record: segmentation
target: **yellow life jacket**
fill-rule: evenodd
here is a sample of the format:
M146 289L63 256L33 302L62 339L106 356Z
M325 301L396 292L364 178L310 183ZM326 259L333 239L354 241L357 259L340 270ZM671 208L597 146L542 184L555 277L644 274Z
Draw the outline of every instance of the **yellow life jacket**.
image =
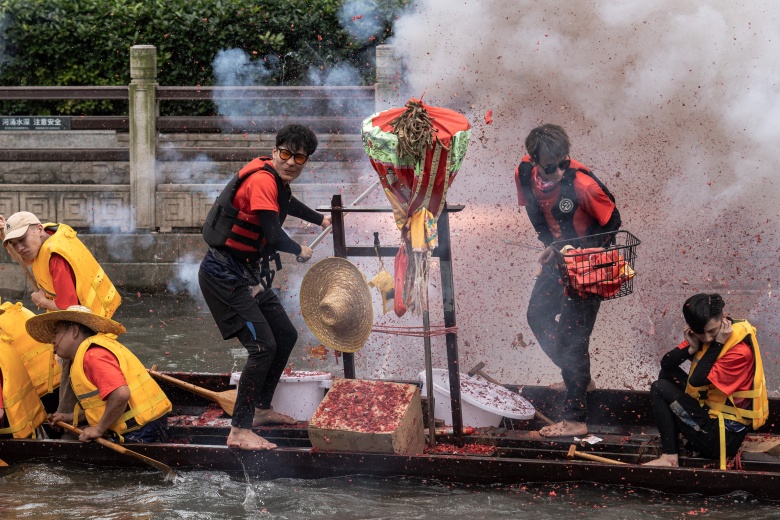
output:
M49 262L53 253L59 254L69 263L74 272L76 280L76 292L80 304L89 308L94 314L110 318L121 303L121 298L114 286L92 254L77 237L77 232L65 224L45 223L43 228L58 227L57 231L45 240L32 265L32 271L40 287L49 293L54 295L54 284L49 268Z
M20 301L15 304L4 302L0 306L5 312L0 315L0 343L12 345L21 359L27 371L39 397L53 392L60 385L61 367L55 360L53 345L40 343L34 340L27 332L25 326L27 320L35 315L24 307Z
M735 320L732 325L733 330L723 347L718 357L719 360L732 348L743 341L752 348L754 356L754 372L752 389L743 391L737 391L730 395L726 395L714 385L709 385L701 387L694 387L686 382L686 393L697 399L702 406L707 406L710 416L718 419L720 432L720 461L721 469L726 469L725 420L737 421L756 430L765 423L769 415L768 398L762 360L755 327L745 320ZM691 361L690 376L693 372L698 362L711 345L707 343L702 346ZM751 399L751 409L738 408L735 404L734 399Z
M78 400L74 414L74 420L78 415L79 408L84 409L89 425L97 425L105 410L105 403L102 399L97 388L86 376L84 369L84 357L88 349L93 346L105 347L118 359L120 368L130 390L130 397L127 411L108 428L120 435L139 428L145 424L161 417L172 410L172 404L157 383L149 374L145 367L131 351L117 341L115 335L99 333L86 339L80 344L71 366L70 375L71 384Z
M9 426L0 430L0 434L11 434L15 438L24 438L35 437L35 431L46 419L46 413L27 372L15 349L10 344L0 343L0 370L2 370L3 385L2 389L4 410Z

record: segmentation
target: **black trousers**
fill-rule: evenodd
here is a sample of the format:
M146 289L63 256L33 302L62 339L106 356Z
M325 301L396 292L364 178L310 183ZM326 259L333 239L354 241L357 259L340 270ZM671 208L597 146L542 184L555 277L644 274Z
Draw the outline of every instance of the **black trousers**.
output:
M589 341L600 305L600 300L578 300L567 297L558 277L550 272L550 266L546 266L537 278L528 304L527 321L544 353L561 369L562 378L566 386L566 403L563 413L564 419L579 422L585 422L587 417L587 387L591 379L590 368Z
M680 369L674 372L661 371L658 380L652 383L650 393L655 420L658 427L664 454L677 454L679 450L678 443L678 433L681 432L690 443L692 448L704 457L716 459L720 457L719 423L717 419L710 417L707 409L701 406L697 400L684 392L684 385L687 375ZM745 428L739 432L732 431L726 428L726 455L732 458L736 453L750 428Z
M224 337L235 336L248 351L248 359L240 377L236 402L231 425L240 428L250 429L256 409L269 409L277 385L297 340L297 332L276 294L269 288L252 297L250 286L234 281L207 275L202 269L199 273L199 283L208 306ZM237 328L237 332L229 333Z

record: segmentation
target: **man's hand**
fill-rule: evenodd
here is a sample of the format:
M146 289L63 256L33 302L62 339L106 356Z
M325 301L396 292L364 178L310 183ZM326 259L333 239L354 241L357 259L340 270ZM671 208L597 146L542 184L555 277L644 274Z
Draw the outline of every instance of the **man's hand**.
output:
M540 264L544 265L548 263L555 258L555 250L551 246L547 246L542 252L538 259Z
M97 426L89 426L84 428L82 432L79 436L79 440L83 442L90 442L95 439L102 437L105 432L100 430Z
M689 326L684 326L684 338L689 344L688 350L690 355L695 354L701 347L701 341L697 338Z
M56 425L58 421L62 421L71 425L73 421L73 413L64 413L57 412L50 414L47 418L48 425L59 428L60 427Z
M3 235L5 231L6 221L2 215L0 215L0 229L2 229Z
M728 339L733 331L732 325L730 320L723 315L720 330L716 336L715 341L724 345Z
M332 218L329 216L325 216L321 224L322 229L326 229L328 227L332 225Z
M2 420L4 416L5 415L4 408L0 408L0 420ZM2 218L1 216L0 218Z
M56 305L53 300L49 300L46 296L45 292L42 288L38 288L31 294L31 298L36 307L40 309L52 310L53 311L60 310Z
M313 251L310 247L303 245L301 247L302 249L300 254L298 255L299 261L305 262L309 260L312 256L313 255Z

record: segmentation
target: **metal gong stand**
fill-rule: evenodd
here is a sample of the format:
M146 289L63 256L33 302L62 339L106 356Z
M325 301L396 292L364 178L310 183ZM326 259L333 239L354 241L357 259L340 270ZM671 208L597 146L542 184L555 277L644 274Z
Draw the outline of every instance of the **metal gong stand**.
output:
M316 208L321 212L330 212L332 220L332 227L334 256L343 258L356 257L374 257L378 254L382 257L394 257L398 247L347 246L345 238L344 217L346 213L392 213L391 207L364 207L352 206L344 207L341 196L337 194L332 197L331 206ZM432 251L432 256L439 259L442 290L444 325L447 329L456 327L455 298L453 279L449 213L457 213L464 209L464 205L452 205L446 204L438 220L437 227L439 245ZM452 416L453 434L457 442L463 442L463 432L458 354L457 332L447 332L445 336ZM428 384L428 409L429 445L435 445L435 423L433 409L434 394L432 384ZM354 353L343 353L344 378L355 379ZM431 372L429 325L425 318L426 346L426 371L429 376ZM425 312L427 319L427 308Z

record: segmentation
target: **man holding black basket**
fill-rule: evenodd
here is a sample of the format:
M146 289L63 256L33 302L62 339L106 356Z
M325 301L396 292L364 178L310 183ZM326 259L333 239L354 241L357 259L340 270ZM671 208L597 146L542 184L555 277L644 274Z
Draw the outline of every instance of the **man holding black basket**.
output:
M556 389L566 390L567 397L562 421L542 428L539 434L549 437L583 435L587 433L587 391L595 389L590 373L589 341L602 298L597 295L583 298L571 293L561 281L561 267L571 263L561 248L580 247L600 248L585 251L597 251L611 243L622 222L611 193L584 165L569 158L570 141L563 128L553 124L545 124L533 129L525 140L526 153L515 173L519 205L524 207L532 224L545 248L539 258L542 268L537 277L529 302L527 317L530 326L544 353L561 369L563 384L551 385ZM597 269L587 270L592 275Z

